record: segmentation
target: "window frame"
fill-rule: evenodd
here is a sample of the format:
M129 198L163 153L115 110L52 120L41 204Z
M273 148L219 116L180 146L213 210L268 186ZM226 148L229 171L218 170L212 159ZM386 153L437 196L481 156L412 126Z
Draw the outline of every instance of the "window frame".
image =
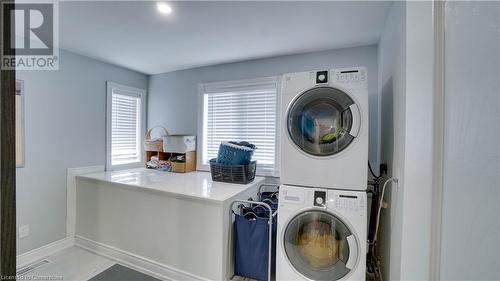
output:
M130 86L125 85L110 81L107 81L106 85L107 87L107 93L106 97L107 101L106 106L106 170L109 171L132 168L142 167L144 163L145 153L143 145L145 133L146 133L146 97L147 91L144 89L137 88ZM140 122L141 127L140 130L140 144L139 161L137 162L124 164L114 165L111 164L111 124L112 116L111 118L112 106L112 95L113 89L118 89L125 92L130 92L140 96L141 105L140 108L141 113L140 114L141 121Z
M223 81L217 82L198 83L198 114L197 159L197 170L204 171L210 171L210 164L203 164L203 157L205 144L206 140L204 138L205 134L204 120L207 115L207 113L204 102L205 94L214 93L218 91L228 91L231 89L236 89L240 90L244 88L254 89L260 86L272 83L276 85L276 109L275 122L276 126L275 139L274 171L260 170L257 165L257 176L274 177L280 177L280 139L281 125L280 118L281 96L281 76L271 76L269 77L265 77L249 79Z

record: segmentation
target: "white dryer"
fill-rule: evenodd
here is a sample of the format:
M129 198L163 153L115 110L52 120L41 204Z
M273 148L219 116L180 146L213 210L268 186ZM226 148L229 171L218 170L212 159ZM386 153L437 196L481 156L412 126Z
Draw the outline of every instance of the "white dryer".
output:
M367 210L367 199L366 192L341 190L308 188L284 185L280 187L276 256L276 281L307 280L327 281L344 280L365 280L366 264Z
M281 155L280 179L282 183L291 185L353 190L366 190L367 178L368 144L368 108L367 69L362 67L285 74L282 80L280 114L281 135L280 139Z

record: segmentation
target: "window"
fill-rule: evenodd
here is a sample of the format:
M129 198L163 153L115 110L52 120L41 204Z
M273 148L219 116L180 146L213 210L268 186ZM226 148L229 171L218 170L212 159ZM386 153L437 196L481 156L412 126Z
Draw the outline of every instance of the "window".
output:
M257 174L277 176L277 155L276 151L277 129L277 98L278 80L274 77L248 80L210 83L200 85L202 113L200 123L201 131L198 135L202 137L199 143L199 168L209 170L209 160L217 157L220 142L231 141L247 141L257 146L253 159L257 161Z
M108 81L107 86L107 170L111 170L119 168L124 168L138 166L142 164L143 155L142 142L145 130L145 90L133 88Z

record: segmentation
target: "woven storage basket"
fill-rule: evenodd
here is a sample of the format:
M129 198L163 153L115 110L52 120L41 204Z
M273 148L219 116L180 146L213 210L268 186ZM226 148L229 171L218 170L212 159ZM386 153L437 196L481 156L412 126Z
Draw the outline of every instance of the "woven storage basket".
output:
M253 161L246 165L228 165L217 163L217 159L215 158L210 160L210 167L212 179L214 181L224 182L231 183L246 184L253 181L255 177L256 172L256 168L257 162Z
M154 151L163 152L163 138L164 136L168 136L168 131L162 126L154 126L148 130L145 137L144 146L145 151ZM156 128L163 130L163 135L159 138L155 139L151 139L151 135L152 131Z

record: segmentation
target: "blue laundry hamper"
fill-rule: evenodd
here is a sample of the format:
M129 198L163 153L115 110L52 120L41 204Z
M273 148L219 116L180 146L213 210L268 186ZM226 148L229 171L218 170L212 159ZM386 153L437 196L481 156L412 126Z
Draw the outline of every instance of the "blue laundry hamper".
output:
M273 211L276 211L278 208L278 192L276 191L274 192L265 192L259 193L259 201L260 201L267 204L271 207Z
M235 242L234 247L235 273L236 275L254 279L261 281L269 281L268 274L269 257L268 253L269 245L269 227L272 226L272 241L271 272L275 272L276 233L277 225L274 216L272 225L269 225L267 216L269 211L264 210L258 211L251 208L244 208L241 214L235 214L234 231ZM247 219L248 212L253 212L259 217Z

